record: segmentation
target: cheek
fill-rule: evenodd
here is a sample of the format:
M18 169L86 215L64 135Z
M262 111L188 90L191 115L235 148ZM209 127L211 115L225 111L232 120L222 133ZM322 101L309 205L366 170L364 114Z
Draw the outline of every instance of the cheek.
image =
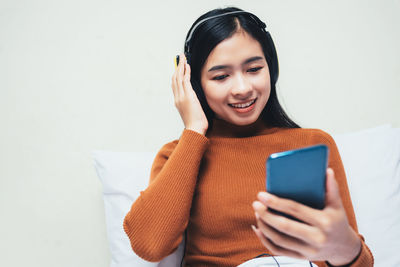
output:
M211 107L216 105L220 105L226 99L226 95L224 92L223 88L220 87L222 86L215 86L208 84L207 86L207 83L205 87L203 87L203 88L205 96L207 101L210 106Z
M268 77L263 76L265 77L260 77L260 78L254 81L255 82L254 84L259 91L265 93L269 94L271 86L269 77L267 76Z
M215 111L217 110L224 105L225 98L220 95L213 93L214 94L206 95L206 99L210 107Z

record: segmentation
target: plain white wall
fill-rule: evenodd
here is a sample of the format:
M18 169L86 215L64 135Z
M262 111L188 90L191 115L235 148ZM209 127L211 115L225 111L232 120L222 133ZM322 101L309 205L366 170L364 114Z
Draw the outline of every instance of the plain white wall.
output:
M212 8L234 5L255 13L267 24L277 46L281 72L278 88L281 101L290 115L304 127L320 128L332 133L344 133L388 123L400 127L400 50L400 0L356 0L218 1L136 1L75 0L65 1L43 0L0 0L0 262L0 266L63 267L109 266L110 256L106 237L101 185L92 166L91 151L98 149L121 151L155 151L165 142L178 138L183 128L179 115L174 106L172 91L170 87L174 56L182 51L187 30L196 18Z

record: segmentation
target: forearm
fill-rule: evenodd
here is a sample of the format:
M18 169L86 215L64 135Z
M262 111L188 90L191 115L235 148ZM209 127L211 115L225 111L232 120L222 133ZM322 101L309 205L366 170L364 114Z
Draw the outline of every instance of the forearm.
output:
M185 130L182 135L178 144L158 174L152 181L147 189L141 193L139 197L132 206L124 221L124 228L130 239L133 250L140 256L150 261L158 261L173 252L178 246L181 241L183 233L187 225L193 196L197 180L200 163L204 153L208 145L208 138L189 130Z

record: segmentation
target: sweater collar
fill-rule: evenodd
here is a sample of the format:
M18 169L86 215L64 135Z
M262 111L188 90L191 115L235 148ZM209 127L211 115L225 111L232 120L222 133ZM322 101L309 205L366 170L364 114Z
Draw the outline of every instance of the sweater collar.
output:
M214 118L211 129L210 127L205 135L208 137L229 137L233 138L248 137L268 134L274 132L279 128L275 127L268 127L261 117L259 119L250 125L240 126L233 124L221 119Z

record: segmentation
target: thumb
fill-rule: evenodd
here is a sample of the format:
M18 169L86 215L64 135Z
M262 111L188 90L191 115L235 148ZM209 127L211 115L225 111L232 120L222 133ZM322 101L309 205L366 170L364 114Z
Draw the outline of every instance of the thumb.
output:
M342 204L338 185L337 181L336 181L333 169L329 168L328 167L326 174L326 207L328 206L337 208L338 207L342 206Z

